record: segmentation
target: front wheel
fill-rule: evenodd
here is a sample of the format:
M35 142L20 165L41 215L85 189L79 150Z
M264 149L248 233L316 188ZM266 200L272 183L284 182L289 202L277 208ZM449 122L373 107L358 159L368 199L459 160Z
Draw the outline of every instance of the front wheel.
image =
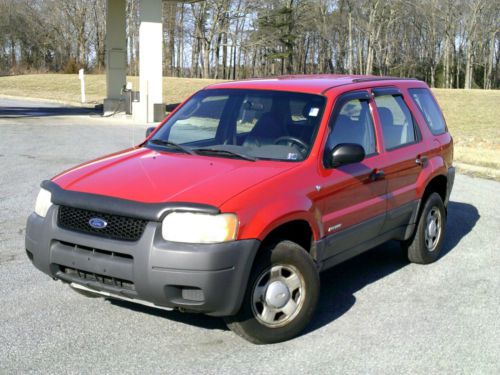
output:
M257 259L252 272L241 309L237 315L226 318L226 323L231 330L249 341L258 344L276 343L288 340L296 336L302 331L312 318L318 301L320 284L318 271L311 257L302 247L290 241L282 241L273 247L265 250Z

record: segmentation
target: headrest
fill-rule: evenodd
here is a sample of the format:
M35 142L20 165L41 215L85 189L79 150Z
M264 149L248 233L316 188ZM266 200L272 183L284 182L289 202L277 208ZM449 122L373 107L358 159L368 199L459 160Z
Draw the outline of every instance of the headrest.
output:
M385 107L378 107L378 111L380 119L381 122L383 126L390 126L394 125L394 118L391 110Z

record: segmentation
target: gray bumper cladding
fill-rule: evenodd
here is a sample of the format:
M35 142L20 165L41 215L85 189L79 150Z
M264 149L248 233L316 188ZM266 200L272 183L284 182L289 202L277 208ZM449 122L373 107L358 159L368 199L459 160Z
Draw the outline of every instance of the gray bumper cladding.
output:
M62 229L57 226L57 216L58 206L52 206L45 219L33 214L28 218L26 236L26 249L30 258L36 267L48 275L68 283L75 283L96 291L100 291L135 300L148 302L160 307L177 308L219 316L233 315L239 310L245 291L254 257L260 244L259 240L243 240L217 244L190 244L167 242L161 236L161 223L149 221L139 241L131 242L108 239Z

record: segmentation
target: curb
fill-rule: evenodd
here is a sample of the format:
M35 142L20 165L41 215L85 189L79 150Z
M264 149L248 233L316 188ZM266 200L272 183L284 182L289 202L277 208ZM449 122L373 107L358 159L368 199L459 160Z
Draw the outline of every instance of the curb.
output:
M457 167L457 171L464 174L474 177L481 177L493 180L500 181L500 169L491 168L480 166L454 161L454 166Z
M96 102L88 103L82 103L71 101L66 101L51 99L40 98L28 97L20 96L6 95L0 93L0 99L6 99L23 100L36 102L45 103L62 104L68 106L74 107L94 109L96 105L101 104Z

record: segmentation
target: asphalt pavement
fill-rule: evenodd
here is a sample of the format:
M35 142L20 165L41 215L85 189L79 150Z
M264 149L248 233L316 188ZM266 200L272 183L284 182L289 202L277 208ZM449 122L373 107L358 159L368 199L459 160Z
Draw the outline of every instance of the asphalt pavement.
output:
M226 329L221 319L204 316L163 311L123 302L84 298L35 269L24 254L25 220L32 211L40 182L76 164L136 144L142 139L146 126L133 125L122 119L101 119L95 113L53 105L0 99L0 374L51 373L122 373L245 374L500 374L500 183L457 174L450 204L444 253L439 262L426 266L410 264L402 258L397 243L388 243L321 274L322 287L318 311L312 323L303 335L288 342L266 346L255 346L244 341Z

